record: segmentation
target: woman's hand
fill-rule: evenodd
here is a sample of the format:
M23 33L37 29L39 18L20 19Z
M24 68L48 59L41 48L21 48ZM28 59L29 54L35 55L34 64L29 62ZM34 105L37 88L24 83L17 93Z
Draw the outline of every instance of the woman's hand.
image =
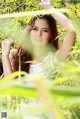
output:
M12 39L6 39L2 41L2 60L3 68L4 76L7 76L12 73L12 68L9 57L10 51L11 44L12 46L14 43Z
M51 8L51 4L50 0L40 0L40 1L39 5L44 9L50 9Z
M7 57L9 55L10 51L11 44L12 46L14 43L12 39L6 39L2 41L2 54L6 55Z

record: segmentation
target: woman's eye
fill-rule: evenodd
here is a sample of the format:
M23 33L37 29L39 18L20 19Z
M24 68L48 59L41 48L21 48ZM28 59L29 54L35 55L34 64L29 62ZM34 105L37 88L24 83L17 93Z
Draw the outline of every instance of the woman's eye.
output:
M37 30L37 28L32 28L32 30Z
M48 32L48 30L44 30L44 32Z

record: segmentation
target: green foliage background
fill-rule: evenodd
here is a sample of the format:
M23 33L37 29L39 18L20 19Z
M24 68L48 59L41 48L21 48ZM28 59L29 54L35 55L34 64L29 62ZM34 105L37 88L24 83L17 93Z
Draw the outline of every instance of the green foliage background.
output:
M47 87L50 87L50 91L52 96L53 96L53 101L55 104L55 99L56 97L56 102L59 107L63 110L63 112L66 116L66 118L71 119L79 119L80 117L80 99L79 101L80 95L80 43L80 34L79 29L80 29L79 25L80 21L80 1L78 0L76 1L74 5L74 1L72 2L69 0L64 0L66 1L60 0L51 0L52 5L57 8L66 8L70 10L74 13L75 13L76 17L73 15L72 19L75 25L76 22L76 26L74 25L76 30L77 36L75 46L74 45L73 50L70 55L70 56L66 62L67 63L56 63L55 68L55 72L53 69L49 77L55 77L55 80L50 82ZM23 85L22 80L19 86L19 82L20 80L12 82L9 80L14 77L20 74L19 73L18 71L17 73L6 78L3 78L0 83L0 94L1 92L0 101L0 111L8 110L11 114L9 118L10 119L15 118L13 114L13 110L15 114L17 109L21 109L19 106L20 106L21 101L26 103L29 102L34 101L36 96L36 100L38 100L39 95L40 96L37 91L33 86L31 87L30 88ZM11 13L32 11L41 10L41 9L38 5L38 1L34 0L1 0L0 3L0 14L4 14ZM24 28L30 20L31 18L31 16L27 16L25 17L14 17L15 21L18 21ZM64 29L62 29L60 25L56 25L58 26L59 38L59 45L61 45L65 33ZM27 110L28 113L33 112L33 114L35 113L34 109L40 111L45 109L45 105L41 105L41 107L39 108L37 107L36 109L33 105L32 111L30 107L29 109L25 109L25 111ZM5 34L0 33L0 54L1 52L1 41L6 38ZM22 111L20 116L19 114L21 110L19 110L19 112L18 114L17 112L16 117L22 116L22 115ZM46 114L44 113L43 115L45 119L46 119ZM15 95L15 91L18 95L17 96L13 96ZM23 73L25 72L20 72L22 73L26 76L27 75ZM31 95L34 98L30 98ZM26 100L25 96L28 97ZM12 86L13 87L8 87L8 86ZM20 90L24 90L24 94L23 91ZM3 95L1 94L5 94L5 96ZM7 94L12 94L10 95ZM17 86L14 86L15 85ZM27 92L29 93L26 93ZM31 112L28 112L29 111Z

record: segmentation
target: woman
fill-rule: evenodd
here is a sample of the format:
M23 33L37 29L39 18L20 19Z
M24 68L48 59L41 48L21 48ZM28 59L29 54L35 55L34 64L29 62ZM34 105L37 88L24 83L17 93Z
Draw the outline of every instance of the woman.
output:
M30 22L30 23L27 28L27 32L28 31L30 35L30 39L33 47L33 55L31 56L27 53L21 48L10 51L10 47L13 43L13 40L9 39L4 40L2 43L2 60L3 66L4 76L6 76L10 74L14 71L18 70L19 60L19 56L21 59L21 66L22 70L26 71L30 73L43 72L43 75L46 75L50 73L50 70L53 64L55 58L60 61L66 61L67 58L75 41L75 32L71 29L73 29L73 26L71 20L67 18L64 14L60 13L57 9L51 7L50 1L45 0L41 0L40 2L40 6L45 9L49 9L53 11L53 13L52 15L48 15L38 16L34 17ZM66 29L66 36L65 36L61 47L58 50L58 44L56 23L55 21L57 21L62 27ZM43 84L39 80L39 83L37 80L36 86L39 91L44 99L45 100L48 102L51 99L47 93L47 92ZM51 105L49 107L49 112L51 116L50 119L54 119L52 118L58 119L55 117L57 117L55 113L54 112L52 102ZM46 46L49 44L57 49L56 50L54 54L51 50L46 50ZM27 45L27 40L26 43ZM29 64L28 62L29 60ZM31 64L30 62L31 60ZM26 62L28 63L25 63ZM44 71L45 70L47 71Z
M64 14L60 13L57 9L51 7L50 1L45 0L41 0L39 5L45 9L50 9L54 12L53 13L52 15L42 15L34 17L30 22L27 28L28 33L29 32L32 45L33 45L33 55L31 56L27 53L21 48L10 51L10 47L13 43L13 40L9 39L4 40L2 43L2 58L3 66L4 76L6 76L10 74L14 71L18 70L19 62L19 55L21 59L21 66L22 70L26 71L30 73L33 73L43 71L43 65L45 65L44 61L47 62L48 62L45 74L49 68L50 70L51 62L53 62L55 57L57 59L60 61L64 61L66 60L68 56L70 51L71 51L71 47L73 46L75 39L75 32L71 29L73 29L73 26L71 20L67 18ZM54 21L57 21L62 27L66 29L66 36L65 36L61 47L58 50L58 44L57 33L56 22ZM46 51L46 47L44 47L48 44L50 44L57 49L55 53L53 53L49 50L50 51ZM34 61L30 63L32 64L26 63L24 63L28 61ZM36 61L38 62L33 62ZM42 64L39 64L40 63Z

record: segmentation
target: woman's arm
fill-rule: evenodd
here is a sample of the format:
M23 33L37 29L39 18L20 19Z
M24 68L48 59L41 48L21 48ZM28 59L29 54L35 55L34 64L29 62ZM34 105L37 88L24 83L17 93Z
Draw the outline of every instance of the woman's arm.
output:
M21 49L23 48L18 49L14 49L10 50L11 45L15 44L14 43L12 39L5 39L7 40L3 40L2 43L2 62L3 68L4 76L6 76L12 73L13 72L18 70L19 66L19 56L23 53ZM25 36L25 33L30 32L30 27L28 24L25 29L24 28L23 32Z
M52 15L57 22L64 28L65 28L66 32L66 34L63 41L62 45L59 49L55 54L55 55L57 58L58 59L62 61L65 61L69 55L69 54L71 50L71 48L74 44L76 37L75 31L73 30L73 26L72 21L63 14L56 9L54 8L50 8L52 9L54 13Z
M52 15L55 20L64 28L65 28L66 32L66 36L64 38L62 45L59 49L55 54L55 55L57 58L58 59L62 61L65 61L66 60L68 56L70 51L71 51L71 47L72 47L75 41L76 34L75 33L73 30L73 26L72 21L63 14L58 10L54 8L53 9L50 3L50 0L41 0L40 5L45 9L49 9L53 11L53 14Z
M11 63L13 63L13 61L11 60L13 56L13 53L16 53L16 51L10 51L10 47L13 43L13 40L9 39L5 39L7 40L2 41L2 62L3 68L4 76L6 76L12 73L13 69L12 71L12 67Z

